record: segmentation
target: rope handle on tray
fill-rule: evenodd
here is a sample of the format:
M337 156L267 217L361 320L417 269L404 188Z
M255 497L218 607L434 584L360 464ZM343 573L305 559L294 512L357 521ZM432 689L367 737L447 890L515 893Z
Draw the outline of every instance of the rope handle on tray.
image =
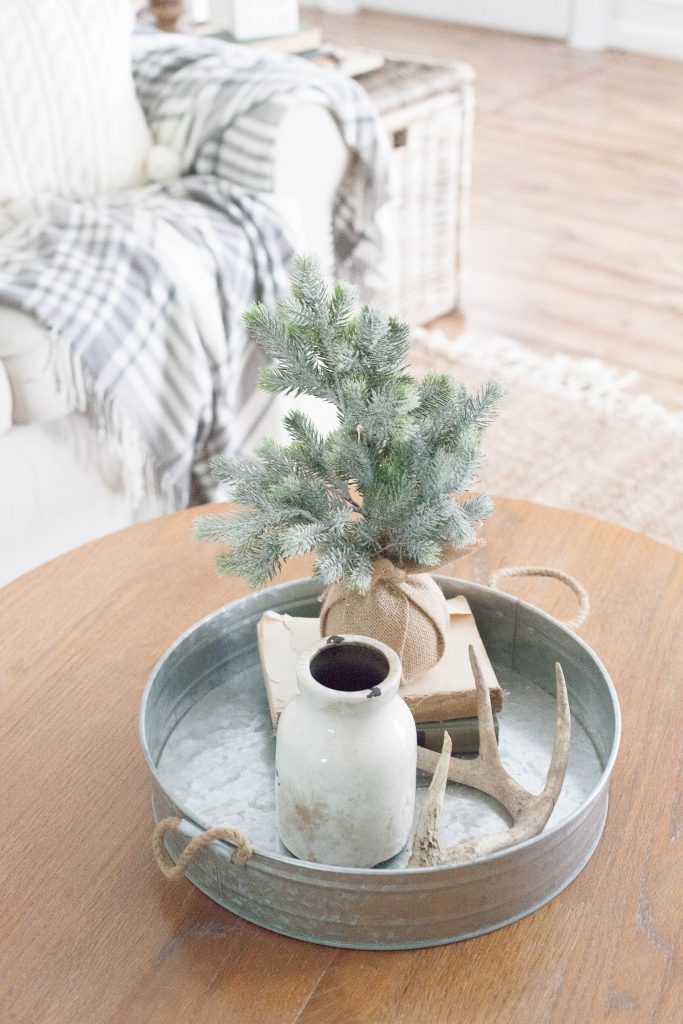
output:
M555 578L562 582L572 590L578 601L579 609L575 617L570 620L566 620L562 623L569 628L575 630L579 629L586 621L590 612L590 601L587 591L579 581L570 575L558 569L540 566L519 566L499 569L492 573L489 581L491 588L500 589L498 584L502 580L514 577L548 577Z
M155 859L158 866L167 879L175 881L183 877L187 868L196 855L210 843L217 840L224 840L237 847L230 859L233 863L244 864L251 858L254 852L250 842L243 833L235 829L223 827L216 827L205 830L191 839L175 863L166 850L164 842L166 835L179 827L183 819L179 817L170 817L160 821L155 828L152 839L152 846Z

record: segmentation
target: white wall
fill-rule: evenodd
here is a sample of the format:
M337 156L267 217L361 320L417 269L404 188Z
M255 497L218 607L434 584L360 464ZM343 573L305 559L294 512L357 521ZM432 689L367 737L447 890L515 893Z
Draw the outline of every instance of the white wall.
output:
M573 46L591 49L622 49L662 56L683 59L683 0L360 0L359 7L425 17L566 40ZM325 0L306 0L309 6L325 6Z
M365 8L475 25L537 35L561 38L567 38L571 0L362 0L361 6ZM323 2L313 4L308 0L309 5L324 6Z
M683 59L683 0L612 0L607 43L614 48L630 50Z
M572 45L594 49L620 49L679 59L683 59L683 0L573 0L572 5L569 39Z

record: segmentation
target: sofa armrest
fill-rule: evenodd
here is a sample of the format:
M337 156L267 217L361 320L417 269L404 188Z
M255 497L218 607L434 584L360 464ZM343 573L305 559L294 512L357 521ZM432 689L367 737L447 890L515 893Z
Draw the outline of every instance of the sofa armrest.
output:
M177 152L181 174L210 176L269 199L276 191L276 164L281 128L290 110L309 104L327 109L349 154L348 167L334 202L334 242L335 272L360 286L364 298L371 298L377 287L377 266L381 266L387 246L379 219L390 196L389 183L390 151L388 139L372 102L359 83L335 71L321 68L301 58L271 53L203 37L157 33L133 37L133 71L139 97L156 144ZM310 166L315 170L323 151L318 143Z
M37 424L61 418L75 409L75 399L59 387L54 358L54 345L47 330L30 316L16 309L0 306L0 434L12 424Z
M273 193L275 189L275 164L280 130L291 109L302 105L330 107L324 88L325 79L330 73L298 58L261 51L208 38L159 33L133 36L133 71L137 93L155 142L176 152L180 159L180 174L212 174L255 193ZM345 85L351 91L359 89L354 82Z
M334 268L332 219L335 197L348 167L348 149L323 93L314 87L328 73L298 59L265 53L211 39L168 35L142 35L134 40L134 72L137 91L156 143L179 153L181 173L211 174L266 197L289 226L294 248L317 255L330 274ZM294 83L287 90L284 82Z
M331 278L334 274L333 215L335 200L348 166L349 153L331 113L320 105L303 104L288 109L279 125L274 157L272 202L290 229L290 236L297 251L317 256L324 270Z

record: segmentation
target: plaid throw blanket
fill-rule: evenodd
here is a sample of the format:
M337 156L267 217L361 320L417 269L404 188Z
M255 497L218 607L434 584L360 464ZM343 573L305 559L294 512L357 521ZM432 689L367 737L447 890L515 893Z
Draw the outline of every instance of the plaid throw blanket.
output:
M374 109L358 84L303 62L192 37L138 37L133 69L139 96L156 142L172 148L180 158L182 176L170 182L154 183L124 194L83 201L51 197L35 201L29 209L4 209L0 237L0 304L16 307L37 318L53 334L55 363L61 386L72 394L75 408L87 413L108 448L121 456L127 490L133 507L152 497L167 511L216 496L208 470L208 457L220 451L239 451L271 399L255 391L259 354L246 336L240 315L252 301L272 302L285 285L292 248L284 228L266 198L273 185L273 156L279 122L290 104L311 101L325 105L334 116L352 156L334 213L334 246L337 274L362 283L381 257L377 215L387 196L387 149Z

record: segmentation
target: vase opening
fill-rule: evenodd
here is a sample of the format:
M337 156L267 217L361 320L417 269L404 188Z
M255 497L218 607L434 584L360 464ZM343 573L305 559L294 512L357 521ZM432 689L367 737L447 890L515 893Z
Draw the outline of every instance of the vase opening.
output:
M318 651L310 662L310 673L317 682L328 689L346 692L354 692L373 689L385 681L390 671L389 662L384 654L372 646L356 642L329 644Z

